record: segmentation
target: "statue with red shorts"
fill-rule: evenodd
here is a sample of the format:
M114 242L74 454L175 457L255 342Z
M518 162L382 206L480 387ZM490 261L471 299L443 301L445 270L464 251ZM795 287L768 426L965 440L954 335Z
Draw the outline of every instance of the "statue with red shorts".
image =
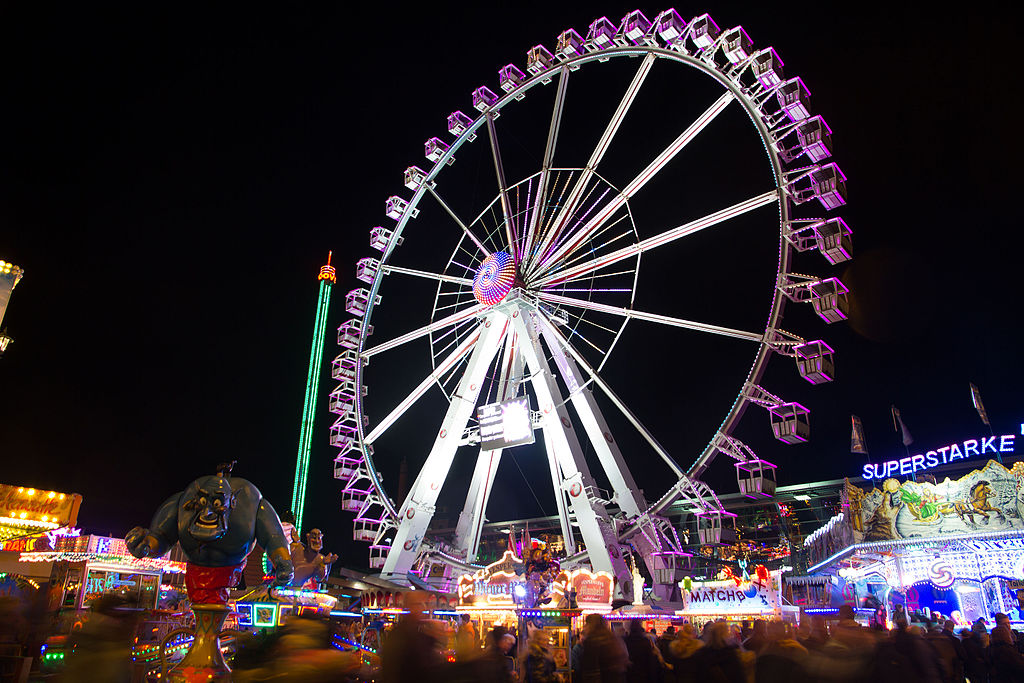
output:
M127 548L137 558L162 556L178 541L187 559L186 584L189 599L193 604L222 605L227 602L229 589L237 584L247 557L257 541L264 548L273 567L275 585L288 585L294 576L288 542L283 533L281 521L274 509L253 484L243 479L230 477L232 463L218 466L217 474L196 479L181 492L171 496L157 510L149 528L135 527L125 537Z

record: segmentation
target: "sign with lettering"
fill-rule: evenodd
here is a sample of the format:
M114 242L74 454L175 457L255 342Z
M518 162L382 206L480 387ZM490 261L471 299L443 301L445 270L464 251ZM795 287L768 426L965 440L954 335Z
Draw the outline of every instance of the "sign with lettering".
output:
M497 450L514 446L534 443L535 439L532 423L530 404L528 397L521 397L508 401L480 406L478 410L478 417L482 450Z
M524 562L510 550L506 550L502 558L496 562L472 574L463 575L458 582L459 604L463 606L511 606L515 605L516 587L520 587L521 593L525 595L524 579L516 569L524 568Z
M609 573L605 571L592 572L588 569L576 569L567 574L566 578L569 587L577 592L577 603L581 606L606 605L611 603L611 592L614 587L614 581ZM557 579L562 579L561 575Z
M772 572L766 581L758 578L748 581L729 580L700 582L691 580L689 590L680 582L681 593L683 597L683 609L677 613L684 615L728 615L732 614L755 615L771 615L780 611L778 572Z
M896 476L908 476L919 471L969 458L995 457L1002 454L1015 452L1015 434L1006 434L997 436L981 437L974 439L969 439L898 459L879 463L864 464L862 474L865 480L884 479Z
M77 521L77 515L82 499L79 494L67 494L28 487L0 484L0 518L4 518L0 523L14 526L21 525L40 528L55 528L74 525Z

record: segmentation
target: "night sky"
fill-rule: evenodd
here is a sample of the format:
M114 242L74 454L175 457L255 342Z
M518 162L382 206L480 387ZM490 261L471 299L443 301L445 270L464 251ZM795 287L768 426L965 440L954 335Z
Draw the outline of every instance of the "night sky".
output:
M306 514L351 567L365 566L365 547L350 543L350 514L337 511L341 486L332 479L326 404L335 328L345 320L344 293L357 286L355 261L369 255L368 229L393 223L383 213L388 195L409 196L400 174L412 163L426 169L422 143L433 135L448 140L445 117L456 108L471 114L470 91L482 84L498 91L497 69L512 61L524 69L527 49L606 14L616 21L632 7L603 3L566 7L545 3L454 4L435 8L292 9L281 14L159 12L150 6L132 14L25 3L0 10L4 120L0 158L0 257L26 269L3 322L15 340L0 363L0 482L83 494L80 523L88 532L121 534L148 520L160 500L228 459L282 511L290 499L320 265L332 249L339 276L332 300ZM832 268L815 253L799 255L797 271L839 276L852 289L850 322L825 327L803 305L789 304L783 327L836 348L837 382L814 388L799 379L790 359L774 357L763 385L812 409L812 442L790 447L772 440L764 410L749 408L736 434L777 465L782 485L859 473L864 457L849 454L849 415L863 418L873 462L903 455L888 412L895 402L919 446L941 445L987 432L970 404L968 382L979 385L997 434L1021 430L1017 259L1020 138L1013 113L1021 103L1010 83L1011 23L998 16L919 14L904 6L721 5L680 9L685 18L708 10L723 28L742 23L757 47L772 45L812 92L811 107L833 128L834 159L848 176L849 204L839 212L853 229L854 261ZM632 322L608 365L609 381L684 465L692 462L725 414L754 357L750 346ZM771 210L643 259L636 308L747 329L763 328L778 249L778 222ZM751 127L735 108L675 161L658 187L630 202L641 237L681 215L681 223L766 190L768 168ZM670 69L649 81L604 169L620 187L718 95L707 83L686 70L673 82ZM638 62L573 74L556 164L582 165ZM537 170L555 86L549 84L503 112L498 128L512 183ZM502 464L491 520L554 513L542 449L523 448ZM414 477L438 426L441 394L435 391L377 447L378 466L393 497L402 456ZM370 416L382 416L430 370L426 343L372 361L366 375ZM485 134L461 154L438 188L468 220L494 197L496 187ZM460 233L427 197L393 263L440 271ZM377 342L428 322L434 287L388 278L374 322ZM666 468L622 436L638 484L654 499L667 488ZM729 463L717 461L707 479L721 493L737 488ZM474 455L460 450L451 480L466 482ZM464 491L441 497L451 508Z

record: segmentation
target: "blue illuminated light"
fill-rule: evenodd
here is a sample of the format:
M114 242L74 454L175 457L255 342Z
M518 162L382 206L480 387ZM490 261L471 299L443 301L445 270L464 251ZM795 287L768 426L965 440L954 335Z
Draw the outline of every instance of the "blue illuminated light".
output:
M969 439L932 450L883 463L869 463L864 465L862 475L865 480L884 479L898 475L903 476L911 475L915 472L973 457L982 457L989 452L998 458L1002 453L1015 453L1015 434L1005 434L998 436L980 437L976 439Z

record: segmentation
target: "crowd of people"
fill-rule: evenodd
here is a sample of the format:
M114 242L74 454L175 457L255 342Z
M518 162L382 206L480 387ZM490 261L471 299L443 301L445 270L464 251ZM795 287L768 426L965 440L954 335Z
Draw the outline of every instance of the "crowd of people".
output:
M831 625L818 617L797 629L780 622L757 621L743 630L722 620L705 623L699 632L689 623L667 629L660 636L644 630L641 621L631 621L623 636L614 632L601 614L589 614L572 650L570 667L572 683L795 683L799 681L894 683L1024 683L1024 641L1005 615L999 614L991 631L980 618L971 628L960 628L951 620L910 625L901 619L892 630L858 625L851 607L844 607ZM516 657L516 637L500 626L490 631L482 648L468 619L458 631L455 662L444 662L423 620L414 612L394 628L381 653L381 679L386 683L424 682L567 683L555 663L547 632L540 629L522 635L529 640Z

